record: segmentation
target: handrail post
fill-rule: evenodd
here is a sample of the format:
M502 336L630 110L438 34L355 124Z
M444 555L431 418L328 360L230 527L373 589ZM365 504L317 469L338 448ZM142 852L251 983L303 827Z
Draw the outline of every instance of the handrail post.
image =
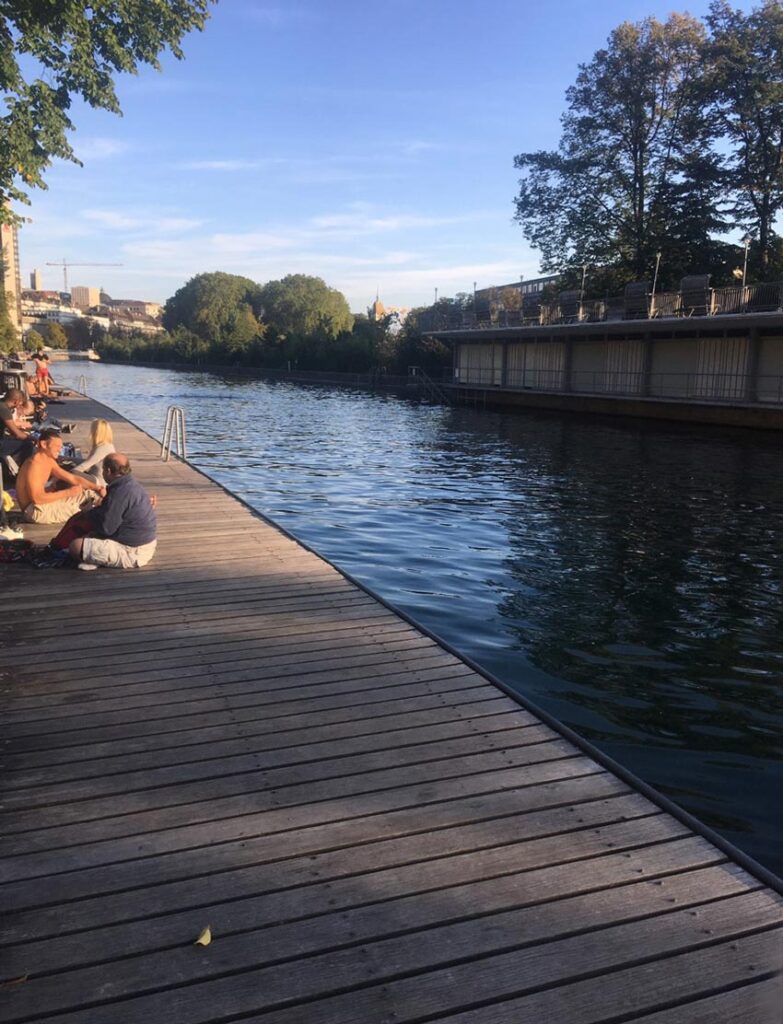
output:
M162 460L168 462L170 458L173 444L177 447L176 455L184 461L186 457L186 440L184 411L181 407L173 405L168 407L164 427L160 456Z

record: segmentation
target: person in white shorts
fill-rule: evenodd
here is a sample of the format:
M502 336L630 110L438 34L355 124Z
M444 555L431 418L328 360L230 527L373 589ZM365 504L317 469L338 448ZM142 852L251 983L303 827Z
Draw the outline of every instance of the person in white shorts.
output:
M150 496L132 475L131 466L127 456L121 453L107 455L103 462L103 474L107 487L107 495L100 506L89 513L90 529L88 534L71 540L68 547L71 557L80 563L80 568L101 566L127 569L145 566L155 554L157 540L156 499Z

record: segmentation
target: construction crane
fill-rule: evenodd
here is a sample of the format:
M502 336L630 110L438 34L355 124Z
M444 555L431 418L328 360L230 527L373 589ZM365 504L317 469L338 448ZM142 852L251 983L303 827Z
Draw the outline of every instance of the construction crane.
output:
M46 263L47 266L53 266L62 267L63 271L64 292L69 293L68 278L68 267L119 267L124 265L120 263L84 263L68 262L65 258L61 261L51 262Z

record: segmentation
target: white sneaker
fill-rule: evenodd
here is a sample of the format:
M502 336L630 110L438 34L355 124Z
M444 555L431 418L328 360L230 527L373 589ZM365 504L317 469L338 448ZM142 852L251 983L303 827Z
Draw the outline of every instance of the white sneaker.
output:
M6 527L0 529L0 539L7 540L20 540L24 538L23 532L10 526Z
M97 569L98 567L97 565L83 562L78 564L78 569L84 571L92 571Z

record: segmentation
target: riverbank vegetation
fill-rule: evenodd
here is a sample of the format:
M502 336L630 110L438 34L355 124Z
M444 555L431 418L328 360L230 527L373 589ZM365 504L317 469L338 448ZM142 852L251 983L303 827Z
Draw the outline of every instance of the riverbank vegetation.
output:
M620 25L588 63L580 65L576 80L567 92L560 141L557 150L520 153L514 163L523 172L516 200L516 216L528 241L541 252L543 272L563 274L579 285L585 268L594 292L614 291L629 281L648 279L659 261L661 287L675 287L681 275L710 272L713 284L724 284L741 275L744 247L726 241L731 231L748 235L749 277L762 280L783 274L783 242L774 227L783 207L783 86L779 70L783 62L783 7L779 0L767 0L751 12L733 9L725 0L714 0L704 21L685 14L672 14L664 24L654 18Z
M376 371L404 375L410 366L418 366L438 377L451 363L450 349L422 336L432 322L431 309L412 310L403 323L394 314L376 320L365 314L353 315L344 296L317 277L298 274L260 285L247 278L222 272L200 274L190 280L167 301L163 315L164 332L156 335L105 335L94 344L104 360L246 366L282 370L325 370L361 373Z

